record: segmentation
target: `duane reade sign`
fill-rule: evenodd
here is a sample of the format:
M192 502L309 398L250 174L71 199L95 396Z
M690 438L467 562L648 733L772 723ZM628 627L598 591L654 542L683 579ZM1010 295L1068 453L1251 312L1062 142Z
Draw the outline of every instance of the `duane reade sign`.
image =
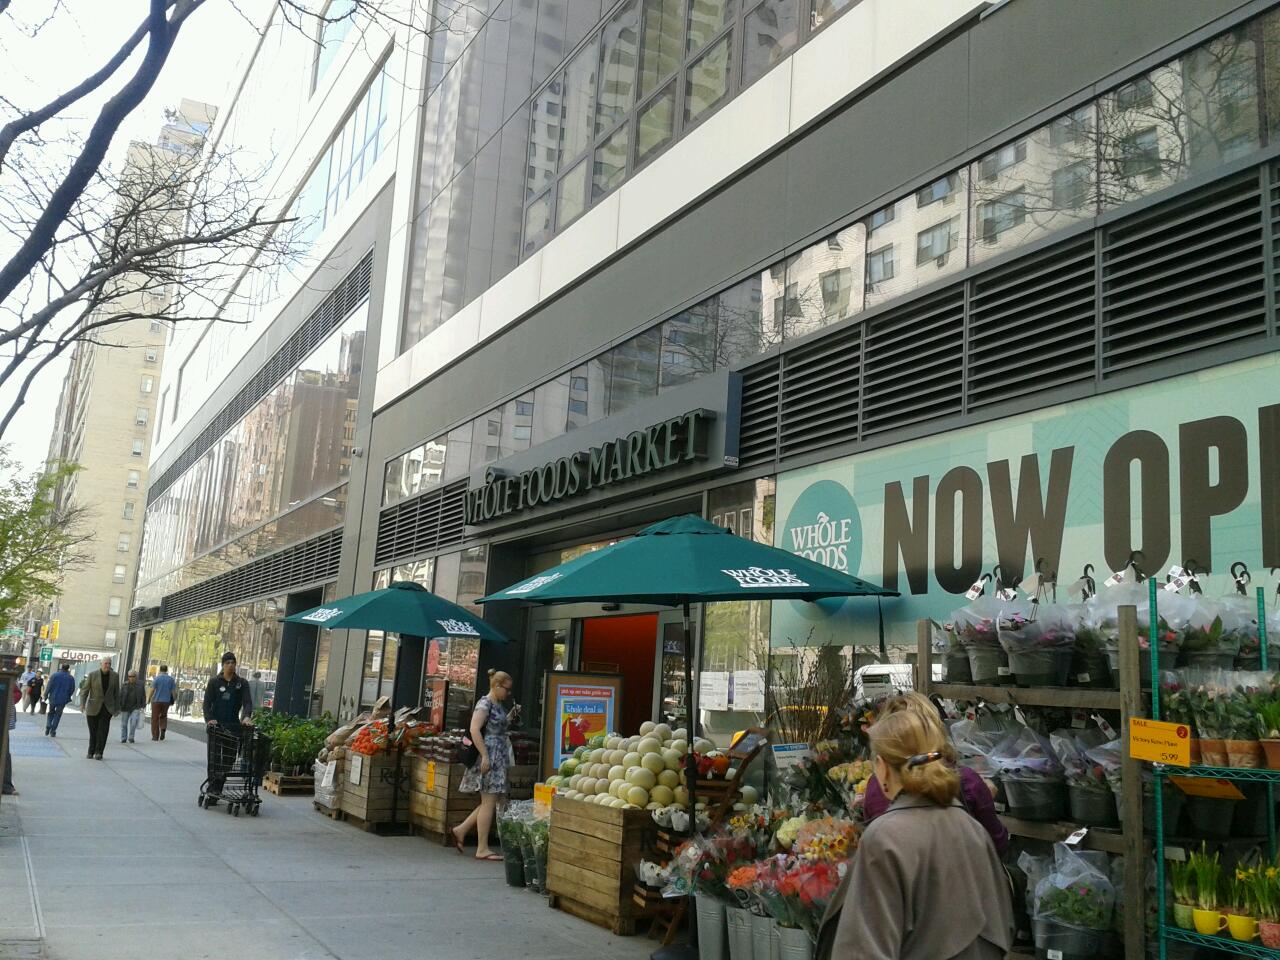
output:
M709 429L717 414L711 410L699 408L671 417L603 443L516 473L506 473L493 467L486 471L483 485L468 491L465 502L465 518L468 525L480 524L537 507L546 506L584 495L591 491L654 475L707 458Z

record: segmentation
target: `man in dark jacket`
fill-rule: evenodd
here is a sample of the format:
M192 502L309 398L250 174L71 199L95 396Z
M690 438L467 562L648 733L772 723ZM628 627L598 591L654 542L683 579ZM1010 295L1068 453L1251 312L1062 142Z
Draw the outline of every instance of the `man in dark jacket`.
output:
M248 682L236 673L237 662L235 654L228 651L222 656L222 670L210 679L206 687L203 703L203 716L209 729L210 745L209 792L215 797L221 792L227 773L234 763L238 749L224 742L213 742L217 735L214 730L237 737L242 734L242 724L248 722L253 705Z
M120 683L118 674L112 670L112 661L110 656L102 659L99 669L90 671L80 685L81 707L86 716L90 732L88 758L102 760L112 716L119 712Z
M121 743L134 743L136 731L146 701L146 690L139 680L137 670L130 670L120 692L121 726Z
M57 731L64 708L74 697L76 688L74 680L70 673L70 664L65 661L49 680L46 696L48 704L48 714L46 723L45 734L52 737L57 737Z

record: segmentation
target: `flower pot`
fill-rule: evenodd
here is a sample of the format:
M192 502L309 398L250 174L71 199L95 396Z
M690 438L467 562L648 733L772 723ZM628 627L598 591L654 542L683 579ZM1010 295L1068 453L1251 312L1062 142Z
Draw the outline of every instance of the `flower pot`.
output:
M1101 950L1106 931L1071 926L1051 920L1034 920L1036 957L1042 960L1049 957L1060 958L1060 960L1096 960Z
M1224 741L1220 739L1202 737L1200 741L1202 761L1204 765L1222 767L1227 766L1227 755Z
M1025 687L1065 686L1069 675L1071 662L1071 650L1062 648L1040 648L1008 653L1009 663L1015 685Z
M543 880L537 855L532 843L522 843L521 848L523 856L525 883L527 888L539 893L543 892Z
M1259 924L1259 933L1262 944L1266 947L1272 949L1280 949L1280 921L1262 920Z
M1075 649L1071 660L1069 681L1076 686L1097 689L1116 689L1118 685L1118 675L1113 675L1105 651L1096 649L1088 652Z
M1195 908L1193 912L1193 924L1197 933L1206 936L1211 936L1219 934L1226 928L1227 918L1216 909L1211 910L1207 909Z
M769 916L763 916L751 914L752 951L753 960L779 960L780 943L775 920Z
M1265 784L1245 783L1238 783L1237 786L1244 795L1244 799L1226 802L1232 803L1231 824L1231 836L1238 838L1260 839L1268 835L1267 804L1267 790Z
M1188 796L1173 784L1163 780L1162 785L1162 803L1164 815L1164 828L1166 837L1180 836L1179 825ZM1155 815L1154 792L1151 783L1147 781L1144 785L1144 802L1143 806L1144 832L1150 835L1155 834Z
M1213 651L1185 651L1186 666L1190 668L1214 669L1233 670L1236 653L1229 651L1211 650Z
M1197 839L1216 840L1224 840L1230 837L1235 800L1215 798L1187 796L1185 806L1191 836Z
M1259 741L1262 749L1266 768L1274 770L1280 770L1280 739L1267 739Z
M1258 740L1224 740L1228 766L1234 768L1256 769L1262 766L1263 760L1263 752Z
M1226 915L1227 923L1227 928L1232 938L1238 941L1248 942L1258 938L1258 922L1254 917L1235 914Z
M1175 902L1173 905L1173 915L1175 925L1181 929L1188 930L1193 929L1194 925L1194 919L1193 915L1194 907L1190 904Z
M967 647L967 654L970 666L971 679L974 684L985 685L991 685L1006 682L999 672L1002 665L1003 650L997 647L981 646Z
M814 945L806 930L778 926L777 931L779 938L779 960L813 960L814 952Z
M973 677L968 654L964 649L947 650L944 659L944 675L947 683L973 683Z
M1116 806L1112 792L1109 788L1097 789L1084 785L1072 783L1068 785L1070 819L1084 825L1093 826L1113 826L1116 822Z
M750 912L744 908L726 905L725 911L728 939L728 945L730 960L754 960L753 955L752 929Z
M726 960L728 947L726 933L726 910L724 902L704 894L698 894L695 898L697 925L699 960Z
M1199 737L1193 737L1189 739L1190 764L1195 765L1199 765L1203 762L1202 758L1201 741Z
M1257 671L1263 669L1259 652L1255 650L1249 653L1241 652L1235 657L1235 669L1245 671ZM1268 668L1274 672L1280 665L1280 645L1268 643Z
M1056 821L1064 818L1067 810L1067 796L1064 780L1022 779L1005 776L1003 780L1008 800L1009 814L1014 817L1034 821Z
M505 875L507 884L514 887L521 887L525 885L523 853L517 846L503 844L503 852Z

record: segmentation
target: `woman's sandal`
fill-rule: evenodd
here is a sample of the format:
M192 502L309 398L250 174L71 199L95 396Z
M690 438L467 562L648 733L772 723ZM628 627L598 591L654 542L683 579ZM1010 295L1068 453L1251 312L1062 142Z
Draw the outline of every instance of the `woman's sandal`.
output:
M484 856L476 856L477 860L494 862L503 860L504 858L501 854L491 853Z
M454 840L454 844L459 855L464 855L465 853L463 839L458 836L455 832L451 830Z

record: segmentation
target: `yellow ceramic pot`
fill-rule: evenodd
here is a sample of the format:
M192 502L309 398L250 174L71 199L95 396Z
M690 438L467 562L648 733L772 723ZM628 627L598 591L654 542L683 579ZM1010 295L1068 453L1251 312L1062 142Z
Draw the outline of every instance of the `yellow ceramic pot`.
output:
M1193 922L1197 933L1207 936L1212 936L1221 933L1227 926L1227 918L1217 910L1203 909L1196 908L1193 912Z
M1258 937L1259 930L1257 920L1252 917L1230 914L1226 918L1229 931L1233 939L1240 941L1251 941Z

